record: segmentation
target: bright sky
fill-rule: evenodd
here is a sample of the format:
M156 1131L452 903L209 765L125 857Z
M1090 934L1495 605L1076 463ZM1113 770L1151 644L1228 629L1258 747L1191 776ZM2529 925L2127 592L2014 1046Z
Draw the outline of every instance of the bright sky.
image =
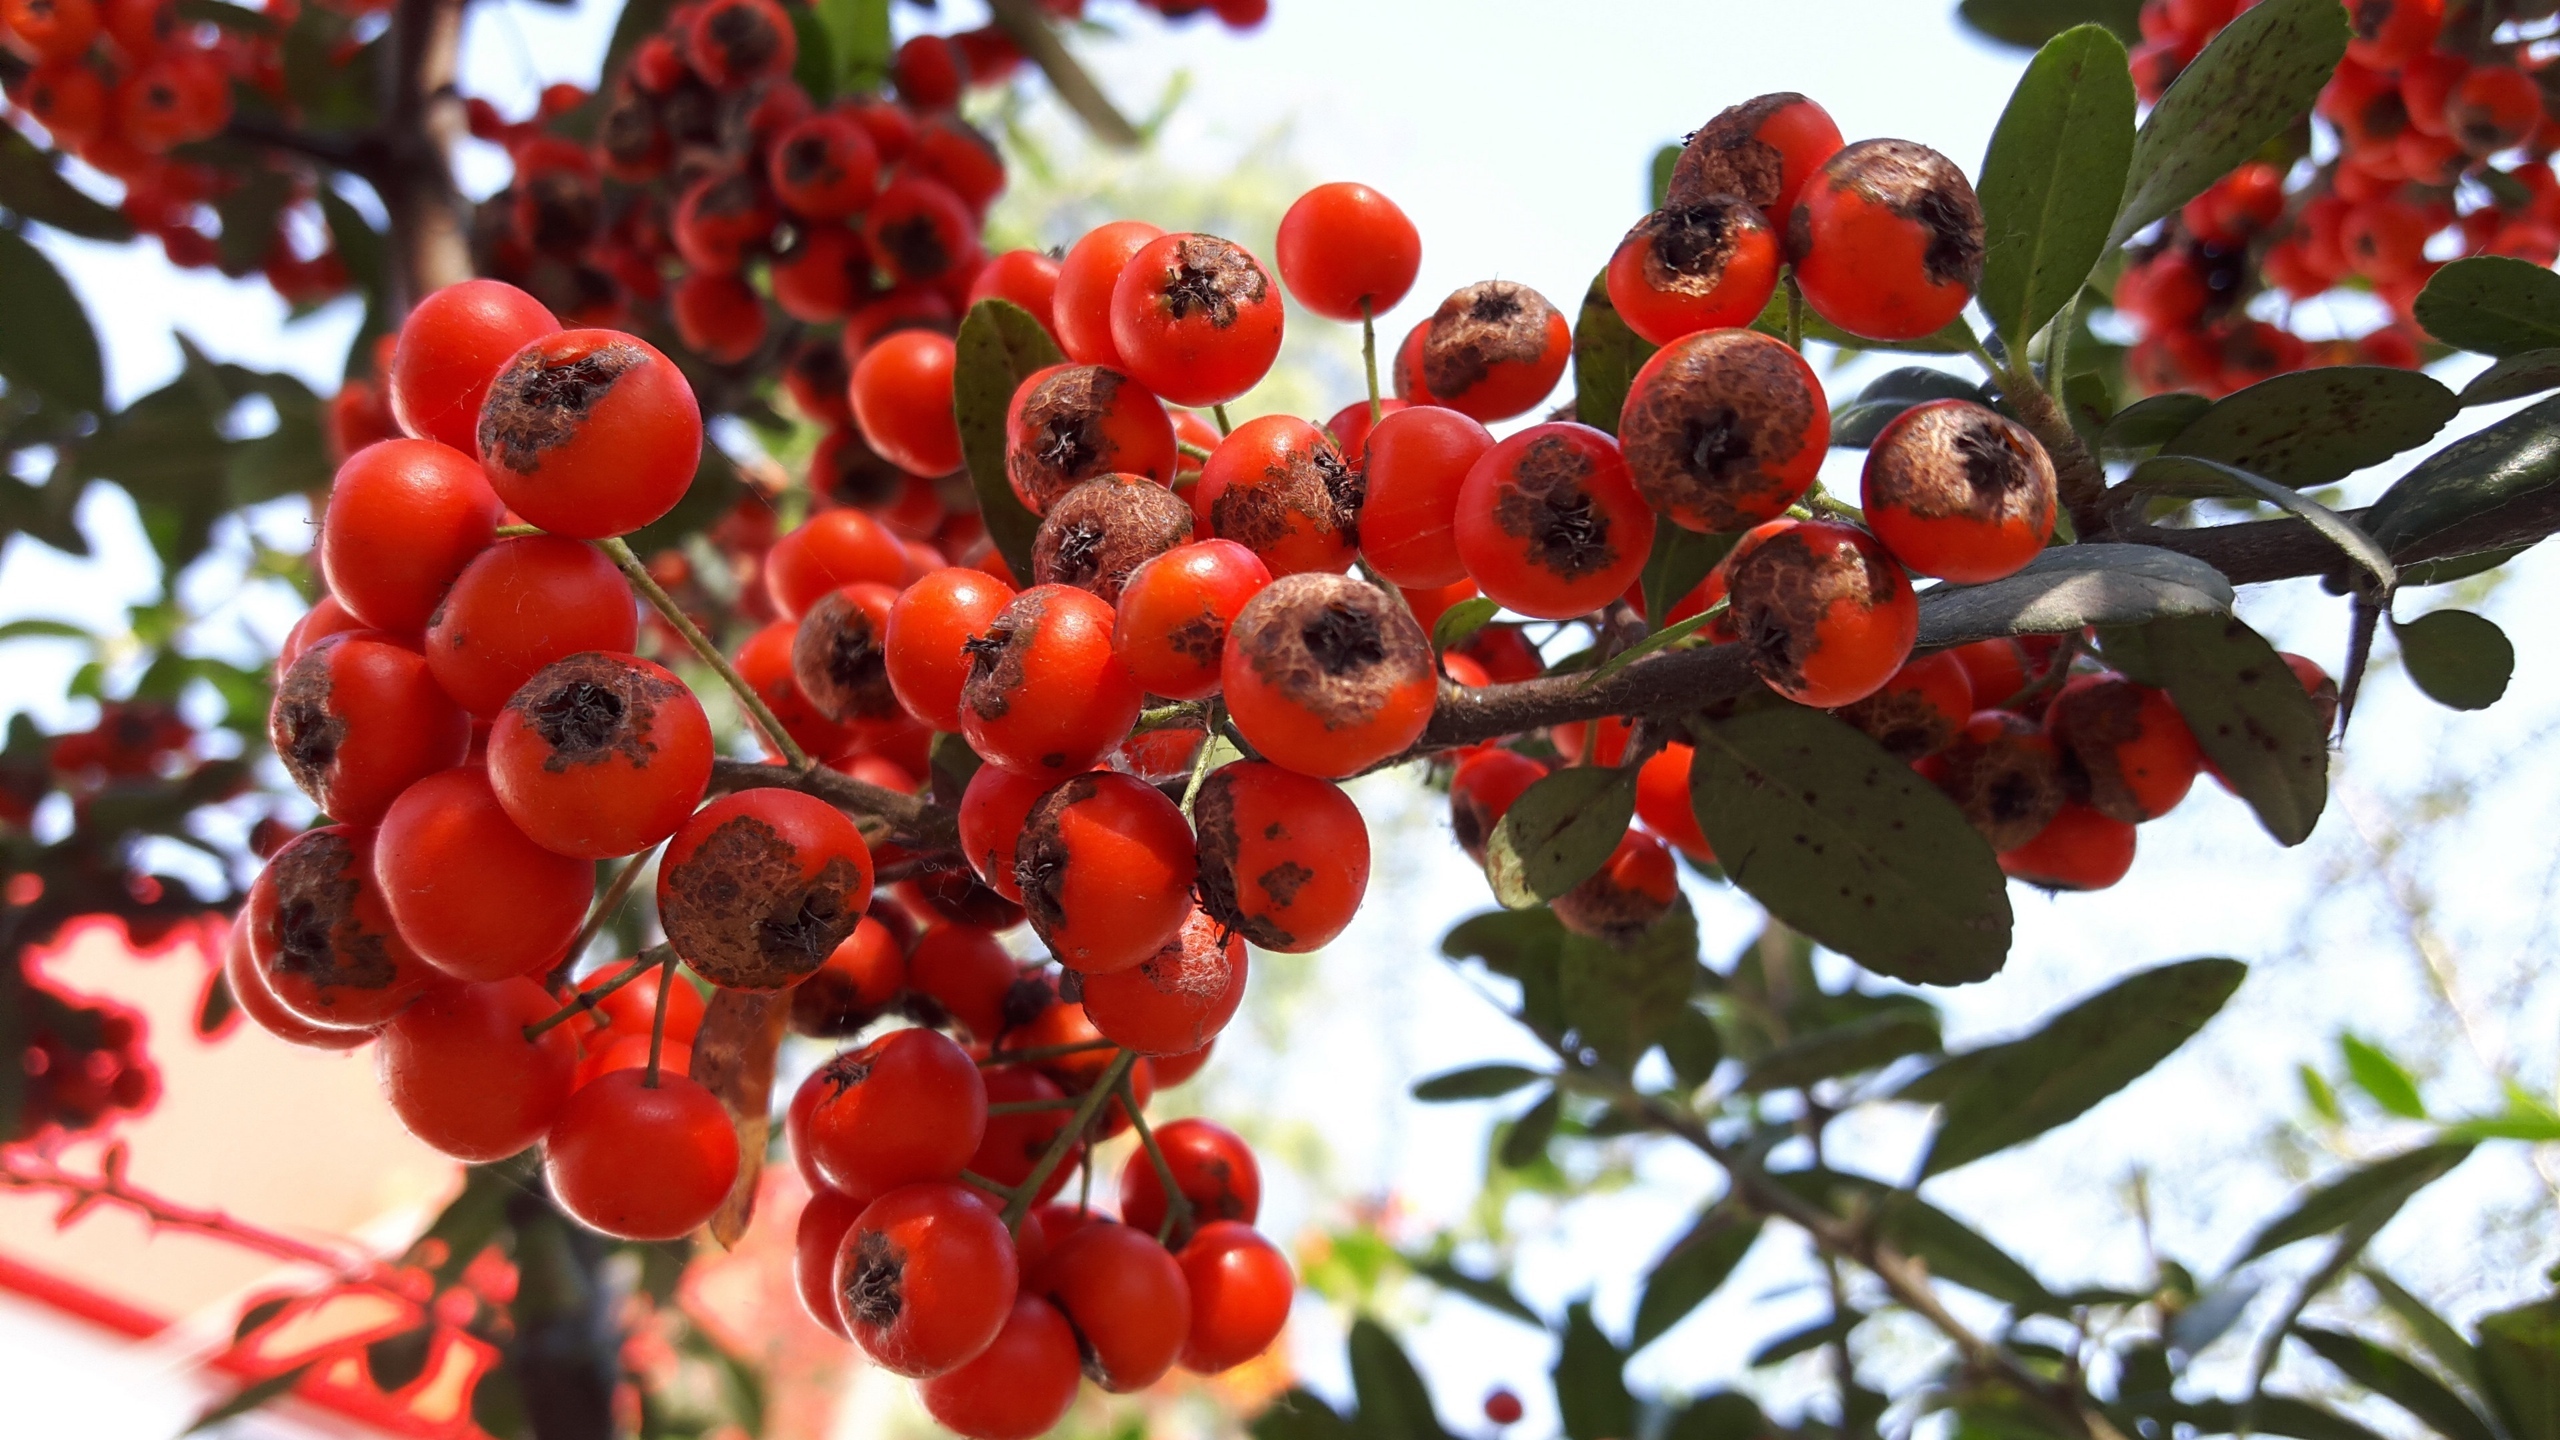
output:
M2211 1273L2290 1190L2262 1141L2298 1109L2292 1067L2326 1058L2342 1025L2413 1047L2412 1062L2470 1105L2493 1103L2478 1049L2547 1094L2559 1006L2531 963L2552 919L2549 716L2560 712L2548 627L2521 623L2560 603L2560 573L2540 554L2524 561L2491 606L2519 647L2518 680L2497 710L2456 718L2378 673L2317 836L2286 853L2209 783L2176 815L2145 828L2135 877L2109 894L2051 900L2018 889L2019 940L2007 974L1944 998L1961 1041L2000 1037L2142 965L2213 952L2253 961L2254 977L2203 1041L2128 1095L2031 1147L1932 1184L1937 1203L1975 1220L2057 1281L2140 1282L2146 1262L2121 1189L2137 1166L2153 1170L2153 1236L2162 1252ZM1194 82L1164 141L1164 163L1212 173L1279 126L1310 174L1376 184L1415 217L1426 242L1421 282L1381 333L1394 337L1454 286L1495 275L1525 281L1568 306L1642 207L1652 149L1753 93L1800 88L1824 103L1851 139L1888 134L1931 143L1974 170L2021 61L1959 33L1948 4L1893 0L1753 5L1624 0L1564 7L1536 0L1277 0L1267 29L1241 40L1205 20L1180 30L1095 0L1128 39L1084 48L1127 109L1144 111L1177 68ZM1380 838L1375 904L1328 955L1259 962L1257 1018L1288 1023L1289 1050L1275 1055L1244 1025L1222 1053L1203 1103L1228 1101L1319 1139L1340 1194L1389 1193L1418 1227L1458 1220L1474 1193L1491 1106L1424 1109L1399 1099L1413 1077L1472 1061L1535 1053L1435 956L1442 929L1489 902L1428 794L1386 777L1358 789ZM173 324L217 355L330 380L353 319L335 312L284 331L273 296L91 245L53 245L98 309L117 395L146 391L174 368ZM2482 1158L2384 1238L2381 1255L2466 1315L2523 1292L2548 1258L2550 1198L2511 1148ZM1519 1288L1549 1311L1595 1287L1604 1325L1623 1334L1643 1266L1714 1190L1705 1165L1668 1152L1647 1157L1637 1185L1550 1222L1524 1204ZM1647 1387L1730 1382L1758 1342L1821 1313L1792 1256L1765 1244L1739 1279L1635 1366ZM1403 1311L1445 1418L1471 1431L1485 1389L1508 1380L1532 1405L1525 1433L1546 1433L1544 1338L1457 1300L1426 1309L1413 1296ZM605 28L598 12L494 0L473 8L466 86L520 115L540 82L592 79ZM16 540L0 556L0 619L44 614L112 627L144 579L128 509L102 494L82 515L100 559L80 565ZM2282 644L2337 667L2344 647L2344 605L2301 583L2250 593L2242 612ZM0 705L56 716L68 657L21 645L0 677ZM1854 1125L1845 1162L1898 1177L1924 1140L1915 1111ZM2423 853L2396 853L2392 828L2426 787L2477 786ZM1321 1306L1304 1305L1296 1353L1314 1383L1341 1394L1340 1349ZM1329 1195L1281 1176L1265 1211L1276 1235L1340 1218ZM1728 891L1698 894L1711 959L1736 950L1757 922ZM2421 957L2439 960L2472 1024L2450 1024ZM1874 1350L1875 1380L1903 1373L1919 1350L1896 1337ZM2423 947L2382 898L2427 907ZM976 4L946 0L944 25L976 24ZM2404 617L2451 598L2425 592L2402 600ZM2427 1241L2493 1234L2482 1252Z

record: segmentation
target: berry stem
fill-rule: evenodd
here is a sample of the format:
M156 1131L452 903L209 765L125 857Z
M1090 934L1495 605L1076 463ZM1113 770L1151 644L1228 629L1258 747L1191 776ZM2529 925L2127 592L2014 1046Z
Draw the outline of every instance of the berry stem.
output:
M1081 1100L1068 1126L1060 1132L1009 1201L1001 1217L1008 1231L1017 1231L1033 1200L1072 1147L1078 1144L1106 1099L1118 1088L1138 1058L1133 1051L1120 1050Z
M1817 515L1825 515L1863 525L1866 519L1861 509L1833 496L1817 481L1807 492L1805 502L1810 511Z
M1182 702L1143 710L1130 733L1134 735L1177 726L1193 721L1206 723L1207 709L1201 702Z
M619 910L628 897L646 863L656 851L653 847L629 858L615 875L568 946L550 976L557 981L564 981L589 944Z
M662 944L643 951L610 979L590 989L580 989L563 1007L544 1019L523 1028L529 1042L543 1033L575 1016L594 1012L596 1002L634 981L646 971L673 959L672 947Z
M1011 1202L1016 1193L1015 1188L1004 1185L976 1172L963 1168L957 1176L961 1182Z
M1219 721L1223 719L1223 708L1216 700L1212 700L1201 740L1180 805L1181 814L1187 819L1192 816L1197 797L1210 770L1214 751L1213 732Z
M768 739L796 770L811 770L813 761L788 733L767 706L720 651L656 581L623 538L613 537L595 542L637 590L703 660L717 672Z
M1159 1244L1169 1244L1171 1237L1188 1229L1193 1218L1191 1203L1179 1186L1170 1164L1137 1102L1128 1073L1124 1069L1117 1082L1117 1088L1166 1197L1166 1212L1155 1235Z
M1104 1039L1085 1041L1008 1051L999 1050L977 1062L980 1069L993 1068L1016 1063L1037 1063L1101 1050L1117 1048L1114 1042Z
M1186 441L1177 440L1176 449L1180 455L1205 462L1212 454L1210 450Z
M643 1085L647 1088L659 1088L661 1060L670 996L677 982L675 974L676 957L671 949L665 960L654 1008L649 1056Z
M512 524L498 526L494 533L495 539L520 538L546 533L538 526L527 524Z
M1801 290L1793 270L1790 266L1784 275L1783 286L1786 298L1786 340L1790 347L1801 352L1803 345L1802 318L1803 304Z
M1070 1110L1081 1104L1080 1097L1062 1097L1017 1101L990 1102L986 1112L991 1116Z
M1232 433L1233 426L1223 403L1211 406L1213 416L1222 436Z
M1376 356L1376 339L1371 302L1364 297L1362 304L1362 349L1367 385L1370 422L1373 427L1379 423L1383 415L1379 375Z

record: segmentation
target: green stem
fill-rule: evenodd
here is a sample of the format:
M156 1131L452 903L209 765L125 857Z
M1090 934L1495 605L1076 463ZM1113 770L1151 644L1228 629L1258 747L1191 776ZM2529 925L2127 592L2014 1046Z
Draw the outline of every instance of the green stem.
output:
M675 975L676 956L671 952L665 960L654 1010L649 1054L644 1082L646 1088L659 1089L661 1060L671 992L678 982Z
M809 770L814 762L782 726L767 705L695 623L657 583L624 539L614 537L595 542L636 589L687 643L718 674L775 747L794 769Z
M1224 404L1218 404L1211 407L1214 419L1222 436L1232 433L1233 426L1229 418Z
M1172 1237L1187 1230L1192 1219L1192 1207L1188 1198L1180 1189L1171 1167L1137 1101L1128 1074L1124 1071L1117 1083L1117 1088L1166 1197L1166 1210L1155 1237L1160 1245L1169 1245Z
M575 1016L594 1012L596 1002L625 986L653 967L672 957L672 948L662 945L644 951L611 979L591 989L581 989L560 1009L542 1020L523 1027L529 1041Z
M1186 457L1205 462L1212 453L1209 449L1184 441L1177 440L1176 447L1178 453Z
M1211 708L1180 806L1181 813L1187 818L1192 815L1196 799L1210 770L1213 756L1212 731L1221 713L1216 700L1208 702Z
M1376 337L1371 304L1365 298L1362 302L1362 350L1367 383L1370 421L1373 428L1381 420L1383 413L1379 375L1376 352Z
M546 533L538 526L528 524L500 525L494 532L495 538L520 538Z
M1825 514L1863 525L1865 518L1861 509L1829 494L1817 481L1807 493L1805 502L1810 510L1817 514Z
M629 858L612 880L566 948L554 972L565 980L567 971L574 966L588 945L618 911L629 895L642 869L655 851L653 847Z
M1114 1042L1104 1039L1093 1040L1008 1051L997 1051L976 1063L982 1069L1020 1063L1037 1063L1100 1050L1117 1048Z
M991 1102L987 1108L989 1116L1042 1112L1072 1109L1081 1102L1077 1099L1068 1097L1017 1101Z
M1008 1231L1017 1231L1033 1200L1069 1151L1077 1145L1107 1098L1118 1088L1137 1060L1136 1053L1122 1049L1086 1093L1073 1116L1013 1195L1001 1216Z
M1783 284L1787 302L1786 339L1791 348L1801 351L1803 346L1802 323L1803 302L1799 284L1790 266L1784 277Z
M961 1182L1004 1199L1009 1202L1015 1197L1015 1187L1006 1186L978 1173L964 1168L957 1176Z

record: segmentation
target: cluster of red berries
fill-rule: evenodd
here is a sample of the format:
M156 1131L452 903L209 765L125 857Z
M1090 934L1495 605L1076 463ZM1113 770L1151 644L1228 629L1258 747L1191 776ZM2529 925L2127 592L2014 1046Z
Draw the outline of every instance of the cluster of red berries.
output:
M2358 363L2413 367L2424 358L2411 307L2433 273L2450 257L2508 255L2548 267L2560 253L2560 182L2548 164L2560 132L2548 109L2535 40L2510 38L2488 22L2447 25L2445 0L2364 0L2348 7L2354 36L2315 110L2337 145L2328 159L2246 163L2189 203L2133 259L2115 288L2115 306L2140 332L2126 365L2139 389L2219 395L2278 374L2318 365ZM2132 53L2139 93L2153 100L2246 4L2246 0L2146 0L2139 14L2144 43ZM2288 328L2290 307L2342 288L2369 293L2388 307L2392 318L2358 338L2312 340ZM2282 297L2280 310L2251 303L2270 292Z
M108 1001L80 1001L30 981L21 990L19 1003L26 1045L16 1061L22 1066L24 1087L13 1131L0 1134L0 1145L45 1142L49 1137L94 1130L118 1115L146 1111L157 1098L160 1078L144 1052L146 1025L141 1015Z
M281 35L301 15L301 0L265 0L254 12L264 23L255 29L181 15L174 0L9 0L0 7L0 49L31 64L1 66L10 100L49 135L54 145L125 185L120 210L137 229L158 238L173 265L222 269L235 276L260 272L285 300L314 305L346 289L349 273L333 245L305 254L290 238L295 231L323 234L311 178L281 170L295 193L278 214L300 211L303 225L274 224L267 235L210 235L201 225L208 208L249 177L170 154L178 146L219 135L233 115L233 85L249 87L267 103L289 112Z

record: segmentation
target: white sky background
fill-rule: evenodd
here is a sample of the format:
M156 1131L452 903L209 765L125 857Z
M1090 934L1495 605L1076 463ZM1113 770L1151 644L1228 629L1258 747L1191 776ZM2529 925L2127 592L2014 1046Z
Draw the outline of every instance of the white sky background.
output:
M2535 973L2551 927L2554 646L2540 618L2560 600L2560 570L2536 554L2488 604L2518 644L2518 678L2502 706L2454 717L2379 666L2318 835L2283 852L2208 781L2176 815L2144 828L2135 876L2112 893L2052 900L2018 889L2019 940L2006 975L1945 997L1955 1040L1998 1037L2144 964L2216 952L2252 961L2254 975L2206 1038L2127 1095L2025 1150L1932 1183L1937 1203L1973 1219L2054 1282L2142 1283L2146 1251L2121 1196L2135 1166L2153 1169L2154 1237L2163 1252L2210 1273L2285 1199L2292 1182L2261 1142L2299 1109L2292 1067L2326 1058L2341 1026L2394 1042L2458 1104L2493 1104L2485 1070L2432 991L2355 821L2384 836L2423 788L2456 779L2479 787L2397 878L2429 896L2480 1046L2538 1091L2550 1090L2556 1007ZM1652 149L1748 95L1792 87L1821 100L1850 139L1890 134L1928 142L1974 170L2023 58L1964 36L1945 2L1783 3L1279 0L1263 32L1238 39L1206 19L1180 29L1096 0L1127 38L1084 49L1124 108L1143 113L1177 69L1194 81L1161 146L1165 165L1209 173L1284 125L1292 159L1317 179L1363 179L1397 199L1422 229L1426 260L1412 299L1379 327L1388 344L1452 287L1496 275L1529 283L1569 308L1642 205ZM1338 1194L1392 1193L1418 1226L1458 1220L1474 1194L1491 1106L1420 1108L1400 1099L1412 1077L1486 1058L1538 1057L1435 957L1447 924L1488 904L1482 883L1448 840L1435 797L1388 777L1359 787L1380 841L1372 907L1323 958L1262 957L1258 983L1296 992L1283 1055L1240 1028L1200 1098L1213 1111L1222 1098L1320 1136ZM159 385L176 367L173 325L221 357L331 383L355 320L345 306L288 330L270 291L170 269L152 251L50 242L94 308L119 401ZM2512 1145L2482 1156L2387 1233L2378 1251L2404 1278L2466 1316L2531 1292L2550 1256L2550 1197ZM1603 1325L1623 1334L1644 1265L1713 1191L1705 1165L1665 1150L1644 1160L1641 1184L1548 1222L1524 1208L1519 1288L1549 1311L1595 1286ZM1736 1282L1636 1363L1641 1384L1688 1389L1732 1379L1757 1343L1822 1311L1784 1247L1765 1244ZM101 489L81 513L98 559L77 563L19 539L0 552L0 620L45 615L113 629L150 580L128 506ZM1467 1304L1412 1296L1402 1314L1446 1418L1471 1431L1486 1387L1508 1380L1532 1406L1524 1433L1547 1433L1544 1338ZM496 0L473 7L465 86L520 116L541 82L592 83L609 16ZM2242 613L2282 644L2338 667L2345 606L2299 582L2250 592ZM16 644L0 671L0 708L63 720L67 648ZM1888 1177L1904 1173L1925 1137L1915 1113L1852 1122L1838 1161ZM1340 1349L1321 1306L1302 1305L1298 1354L1313 1383L1341 1393ZM1720 961L1753 931L1756 913L1724 891L1698 895L1709 956ZM1281 1176L1264 1212L1275 1235L1339 1219L1327 1197ZM1873 1382L1904 1374L1917 1348L1892 1337L1873 1351ZM976 5L952 0L940 28L977 23ZM2403 598L2404 617L2450 600L2442 591ZM1829 478L1845 492L1856 472L1844 453Z

